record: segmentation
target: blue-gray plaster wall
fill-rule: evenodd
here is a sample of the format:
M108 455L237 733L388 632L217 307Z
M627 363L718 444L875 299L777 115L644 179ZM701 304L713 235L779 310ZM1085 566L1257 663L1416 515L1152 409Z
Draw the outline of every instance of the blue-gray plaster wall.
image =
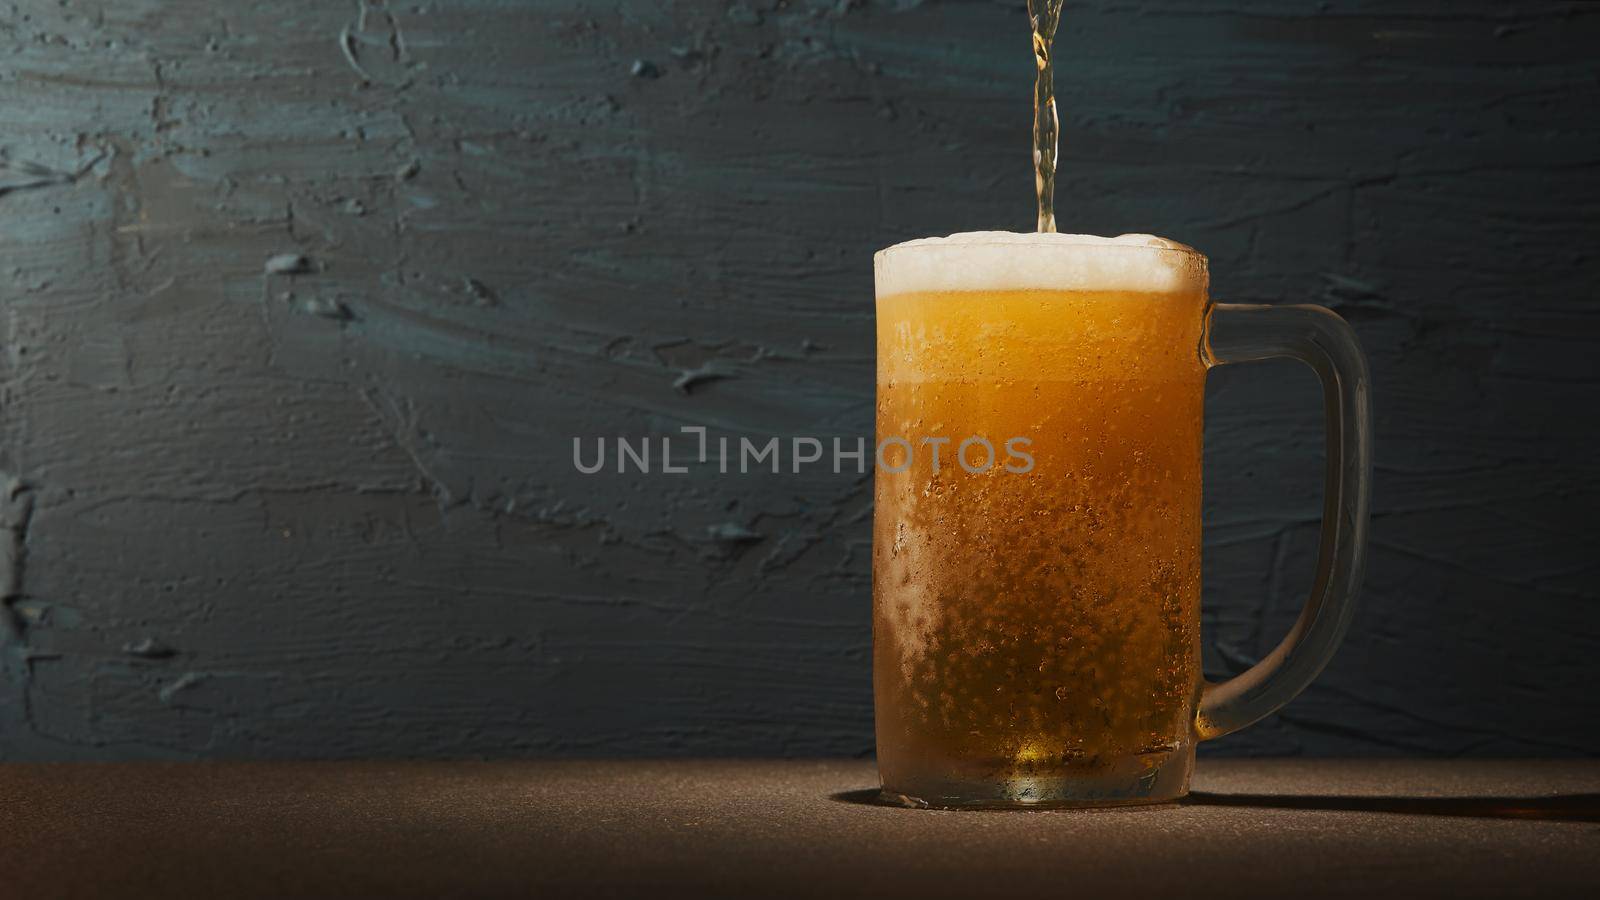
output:
M618 754L869 754L869 479L817 469L794 475L579 476L570 461L572 435L668 435L684 424L736 436L871 434L873 392L871 251L909 236L1031 225L1030 78L1024 3L813 0L274 2L20 0L0 9L0 527L0 759ZM1234 753L1546 755L1600 752L1593 674L1600 636L1594 535L1600 196L1600 7L1579 3L1139 0L1069 3L1060 37L1064 230L1165 233L1208 252L1219 299L1324 302L1352 320L1371 356L1379 433L1368 585L1349 641L1320 681L1281 715L1212 747ZM1207 669L1218 678L1262 656L1291 624L1311 577L1320 508L1322 427L1313 378L1287 363L1216 371L1208 392L1205 592Z

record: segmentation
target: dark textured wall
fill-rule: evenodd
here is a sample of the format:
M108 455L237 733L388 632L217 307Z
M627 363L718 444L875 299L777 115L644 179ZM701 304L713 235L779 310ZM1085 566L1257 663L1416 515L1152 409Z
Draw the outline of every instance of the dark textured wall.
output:
M868 479L819 471L790 475L577 476L572 435L660 435L693 423L730 436L871 434L872 250L911 236L1031 225L1030 63L1023 3L815 2L209 2L22 0L0 10L0 298L3 322L0 758L590 753L865 753L870 751ZM1593 675L1600 638L1594 534L1600 195L1600 4L1134 0L1069 4L1060 41L1065 230L1159 232L1208 251L1220 299L1325 302L1353 320L1372 358L1379 429L1372 556L1363 607L1341 656L1283 715L1214 746L1219 752L1541 754L1600 753ZM1311 375L1274 363L1213 374L1207 445L1206 654L1213 676L1237 670L1269 650L1294 617L1311 576L1320 500L1322 426Z

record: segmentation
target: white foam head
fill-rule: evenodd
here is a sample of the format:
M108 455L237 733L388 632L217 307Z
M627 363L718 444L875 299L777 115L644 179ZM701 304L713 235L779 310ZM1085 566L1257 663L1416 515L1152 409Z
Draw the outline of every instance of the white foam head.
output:
M1016 290L1107 291L1170 293L1203 289L1206 277L1205 257L1186 245L1148 234L1127 234L1115 237L1051 233L973 232L903 242L876 253L874 260L878 296L939 291Z

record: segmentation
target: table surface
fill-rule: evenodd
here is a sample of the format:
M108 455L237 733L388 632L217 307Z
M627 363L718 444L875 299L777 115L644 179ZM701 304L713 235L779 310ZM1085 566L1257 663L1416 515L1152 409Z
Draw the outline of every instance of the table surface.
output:
M877 779L870 761L679 760L651 761L0 764L0 884L6 897L636 896L642 893L702 896L1177 896L1484 896L1600 894L1600 763L1593 761L1201 760L1191 798L1165 807L1087 811L960 812L890 808L871 803Z

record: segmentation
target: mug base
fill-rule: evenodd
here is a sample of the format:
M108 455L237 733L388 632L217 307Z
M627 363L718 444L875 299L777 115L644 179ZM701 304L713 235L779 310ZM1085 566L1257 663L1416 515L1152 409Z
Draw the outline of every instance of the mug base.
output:
M1146 755L1105 766L1081 767L1047 773L1014 771L997 777L928 776L890 779L886 776L878 801L886 805L924 809L1029 809L1106 808L1170 804L1187 795L1195 762L1192 745L1152 758Z

